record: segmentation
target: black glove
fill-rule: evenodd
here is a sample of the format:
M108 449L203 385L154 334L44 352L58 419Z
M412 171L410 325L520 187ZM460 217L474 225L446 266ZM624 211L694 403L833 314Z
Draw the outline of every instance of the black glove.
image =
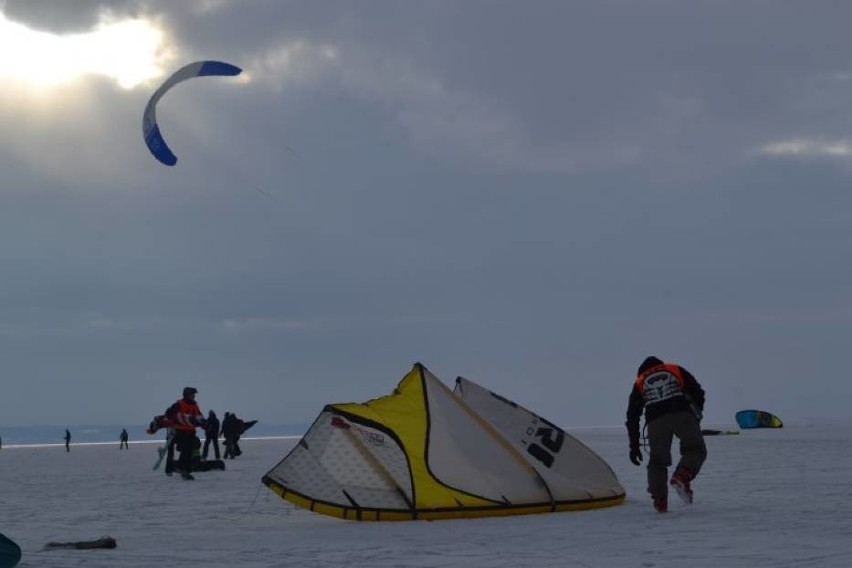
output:
M638 447L631 447L629 457L630 460L634 465L639 466L643 460L642 453Z

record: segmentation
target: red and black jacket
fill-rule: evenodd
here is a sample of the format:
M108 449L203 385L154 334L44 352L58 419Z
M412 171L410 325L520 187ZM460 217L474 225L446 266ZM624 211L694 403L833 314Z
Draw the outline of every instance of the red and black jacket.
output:
M171 426L176 430L194 432L196 427L201 427L204 422L203 415L198 405L195 401L190 401L184 398L182 398L170 406L164 415L171 421Z
M635 381L629 399L626 424L631 445L638 447L640 419L644 411L646 422L650 422L660 416L671 412L692 411L691 404L703 413L705 398L704 391L694 376L684 368L677 364L661 362L642 370Z

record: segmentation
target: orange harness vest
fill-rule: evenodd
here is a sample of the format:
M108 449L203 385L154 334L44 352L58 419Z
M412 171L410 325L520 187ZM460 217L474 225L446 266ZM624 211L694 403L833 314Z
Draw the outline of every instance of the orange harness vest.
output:
M178 400L178 405L179 405L177 414L174 419L175 423L173 427L177 430L190 431L194 432L196 427L193 421L193 417L202 415L198 404L194 402L190 403L183 399Z
M643 398L645 406L654 404L677 397L684 397L684 377L678 366L670 363L665 363L648 369L637 378L636 385Z

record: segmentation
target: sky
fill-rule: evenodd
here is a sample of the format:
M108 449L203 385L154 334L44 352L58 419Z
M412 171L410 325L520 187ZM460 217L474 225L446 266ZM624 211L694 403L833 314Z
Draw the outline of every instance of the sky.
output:
M368 400L388 393L417 360L450 385L461 374L566 427L622 424L635 369L647 354L679 363L695 374L707 392L706 422L725 424L742 408L768 409L788 421L846 417L852 387L845 374L852 329L852 270L847 263L852 232L852 38L847 32L852 6L828 1L749 0L533 1L159 0L0 0L0 352L0 425L144 424L178 398L184 385L196 386L201 407L277 424L311 422L326 403ZM157 105L158 124L179 162L172 168L155 161L141 138L142 109L159 84L184 64L207 59L229 62L245 70L239 77L201 78L176 85Z

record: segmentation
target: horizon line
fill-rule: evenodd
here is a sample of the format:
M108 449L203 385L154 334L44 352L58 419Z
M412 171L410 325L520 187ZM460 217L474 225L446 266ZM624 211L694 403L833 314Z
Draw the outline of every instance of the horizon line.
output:
M65 447L65 442L51 443L31 443L3 445L0 450L5 449L44 448L60 447ZM286 440L289 439L301 439L303 435L274 435L270 436L260 436L240 438L240 441ZM121 443L117 440L113 441L85 442L71 442L71 447L84 446L97 446L116 445ZM127 442L130 445L148 445L153 444L162 445L166 439L152 439L150 440L135 440Z

